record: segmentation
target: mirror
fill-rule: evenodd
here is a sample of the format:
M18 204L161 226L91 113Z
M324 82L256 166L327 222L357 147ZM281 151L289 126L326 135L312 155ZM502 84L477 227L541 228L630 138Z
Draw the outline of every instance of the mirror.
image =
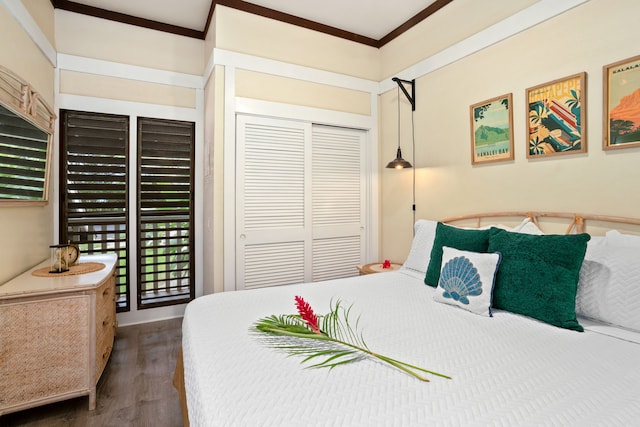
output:
M0 104L0 199L4 199L28 201L46 201L47 199L48 173L47 164L49 141L49 134Z
M47 202L49 182L49 174L54 116L49 108L29 86L7 70L0 66L0 206L10 205L43 204Z

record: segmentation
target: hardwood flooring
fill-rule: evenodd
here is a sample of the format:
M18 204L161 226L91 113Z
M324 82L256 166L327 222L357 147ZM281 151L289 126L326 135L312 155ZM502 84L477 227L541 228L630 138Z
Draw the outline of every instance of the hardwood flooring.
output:
M0 417L0 426L44 426L48 427L69 426L77 427L94 426L183 426L178 393L172 385L173 372L181 343L181 330L182 318L122 327L118 328L112 354L97 387L97 406L95 411L88 411L88 397L82 397L10 414Z

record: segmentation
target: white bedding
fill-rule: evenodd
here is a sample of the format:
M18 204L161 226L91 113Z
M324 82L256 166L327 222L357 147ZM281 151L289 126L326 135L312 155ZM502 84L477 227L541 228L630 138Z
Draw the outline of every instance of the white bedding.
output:
M192 426L295 426L308 425L339 426L411 426L415 425L470 426L556 425L560 426L637 425L640 415L640 344L588 330L583 333L559 328L496 309L492 318L484 317L433 301L433 288L424 285L419 277L399 271L324 282L217 294L199 298L188 304L183 323L183 349L189 418ZM295 313L294 295L304 296L318 314L328 313L331 298L354 304L353 313L361 314L360 329L372 351L452 376L452 380L434 377L426 384L384 364L366 360L328 370L304 368L299 358L288 357L262 345L248 330L257 319L273 314Z

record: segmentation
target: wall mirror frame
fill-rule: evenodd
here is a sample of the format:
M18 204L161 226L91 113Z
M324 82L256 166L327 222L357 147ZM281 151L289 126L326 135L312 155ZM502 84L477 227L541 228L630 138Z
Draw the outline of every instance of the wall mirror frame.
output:
M12 72L0 65L0 207L9 206L22 206L43 205L48 202L48 196L54 129L56 116L51 108L28 83Z

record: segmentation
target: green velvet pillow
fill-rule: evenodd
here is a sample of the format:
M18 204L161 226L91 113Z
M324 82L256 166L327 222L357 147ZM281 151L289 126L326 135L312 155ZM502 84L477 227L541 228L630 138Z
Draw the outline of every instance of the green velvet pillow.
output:
M584 330L576 319L575 302L580 269L585 255L587 243L590 238L589 234L563 235L529 235L491 228L488 251L502 253L502 261L497 274L493 297L493 307L525 315L559 327L580 331Z
M465 229L449 226L439 222L436 227L436 233L424 282L428 285L433 287L437 287L440 275L443 252L443 246L450 247L461 250L475 252L487 252L490 230Z

